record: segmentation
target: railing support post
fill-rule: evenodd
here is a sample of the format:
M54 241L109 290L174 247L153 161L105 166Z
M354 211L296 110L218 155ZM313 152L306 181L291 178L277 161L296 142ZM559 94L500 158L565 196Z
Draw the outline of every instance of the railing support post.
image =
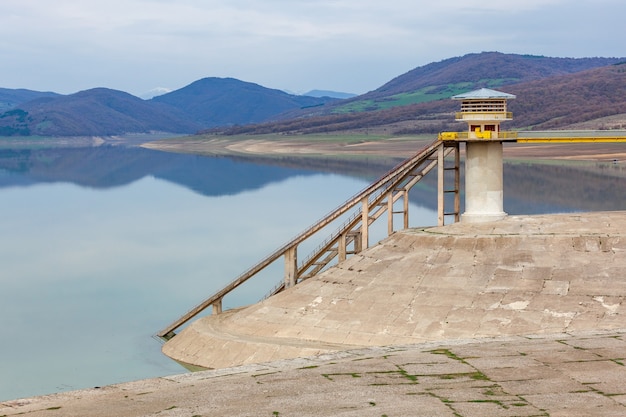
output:
M394 205L393 196L393 191L390 191L387 196L387 200L388 222L388 233L389 237L393 233L394 229L393 220L394 213L393 209Z
M368 237L369 227L369 205L368 196L365 196L362 200L362 208L361 213L362 217L361 226L361 241L360 250L364 250L368 248L369 236Z
M220 298L218 299L212 303L212 314L218 314L222 313L223 310L222 301L224 299Z
M297 282L297 246L294 245L286 250L284 255L285 259L285 278L284 276L285 284L285 288L289 288L294 286Z
M445 174L444 160L445 156L444 151L444 146L443 141L439 146L437 152L437 161L438 184L437 191L438 201L437 205L438 209L438 226L443 226L445 223L445 205L444 172Z
M338 262L340 263L346 260L347 258L347 237L346 233L342 233L339 238L338 245Z
M454 221L459 223L460 219L460 151L459 142L455 143L454 168L454 188L455 192L454 197L454 210L455 214Z
M409 194L408 190L405 189L403 192L403 199L404 211L403 215L404 219L404 229L408 229L409 227Z
M354 233L353 245L354 247L354 254L359 253L363 250L362 245L362 240L361 233L362 232L358 231Z

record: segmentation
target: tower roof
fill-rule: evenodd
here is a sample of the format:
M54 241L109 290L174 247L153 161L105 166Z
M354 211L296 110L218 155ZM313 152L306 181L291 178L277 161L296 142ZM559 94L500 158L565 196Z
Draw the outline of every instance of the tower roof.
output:
M465 93L459 94L452 97L452 99L460 100L467 99L513 99L517 97L515 95L502 92L490 89L484 88L479 89Z

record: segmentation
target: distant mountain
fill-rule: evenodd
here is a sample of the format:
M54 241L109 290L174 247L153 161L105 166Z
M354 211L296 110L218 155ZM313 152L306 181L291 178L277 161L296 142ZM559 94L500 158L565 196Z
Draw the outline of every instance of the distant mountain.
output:
M21 104L38 98L59 96L59 94L51 92L42 92L25 89L10 89L0 88L0 112L9 110Z
M448 59L416 68L393 79L379 88L360 97L364 99L369 98L376 98L422 91L426 94L439 96L443 93L455 94L483 87L496 88L505 85L520 83L556 76L570 74L622 62L626 58L559 58L531 55L507 54L496 52L482 52Z
M229 126L263 122L272 118L285 111L322 106L335 100L329 97L318 98L314 97L292 95L276 89L269 89L253 83L246 82L231 78L204 78L178 90L153 98L151 101L168 105L183 111L193 120L204 127Z
M211 127L239 125L262 122L288 110L317 107L337 100L328 97L320 98L291 95L284 92L229 78L205 78L178 90L146 100L116 90L96 88L65 96L56 94L33 94L34 99L29 101L27 94L8 89L6 96L11 92L19 99L19 104L0 114L0 136L28 135L53 136L94 136L157 131L187 134Z
M333 112L342 112L383 110L394 107L445 99L457 94L484 87L496 89L505 86L570 74L623 62L626 58L556 58L531 55L505 54L497 52L484 52L477 54L468 54L464 56L451 58L416 68L393 79L375 90L340 103L332 109L325 109L326 113Z
M450 59L420 67L399 76L372 92L320 108L284 114L284 120L251 126L222 130L224 134L286 132L299 134L329 132L352 131L393 134L434 133L444 130L455 130L464 126L454 121L452 113L458 109L458 103L448 99L453 95L483 87L496 88L519 96L510 103L515 119L509 126L529 128L560 128L572 123L623 113L626 102L626 71L625 58L554 58L489 52Z
M96 88L69 95L39 98L20 105L19 107L0 115L0 135L77 136L115 135L132 132L145 132L156 131L190 133L198 130L200 126L187 118L185 114L174 109L149 103L125 92L102 88Z
M320 98L324 97L328 97L340 99L345 99L355 97L358 95L356 94L340 92L325 90L312 90L308 92L301 95L305 96L316 97Z

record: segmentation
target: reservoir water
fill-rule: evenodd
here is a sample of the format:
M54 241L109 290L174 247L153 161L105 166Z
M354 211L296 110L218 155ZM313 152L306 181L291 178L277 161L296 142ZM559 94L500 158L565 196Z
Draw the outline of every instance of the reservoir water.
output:
M160 343L152 335L363 188L381 171L380 167L353 169L292 168L303 164L266 165L229 159L163 153L140 148L108 147L58 149L0 149L0 327L2 332L0 348L0 401L184 372L183 368L160 353ZM626 209L626 192L622 174L595 167L571 170L564 166L542 167L539 174L518 163L505 168L505 210L511 214ZM434 180L417 187L411 196L411 227L436 224ZM238 306L259 301L273 283L263 282L245 287L231 303ZM268 272L274 282L281 280L281 269Z

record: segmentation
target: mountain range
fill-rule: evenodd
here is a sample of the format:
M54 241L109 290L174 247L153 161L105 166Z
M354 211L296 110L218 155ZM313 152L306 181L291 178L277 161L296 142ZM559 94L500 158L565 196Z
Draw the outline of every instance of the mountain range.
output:
M540 56L484 52L447 59L416 68L391 80L382 86L365 94L353 97L315 90L308 95L296 95L231 78L204 78L172 92L144 100L124 92L103 88L95 88L68 95L27 90L0 89L0 136L110 136L130 133L167 132L182 134L201 133L226 134L346 132L367 130L390 134L431 133L458 127L451 114L459 105L449 97L459 93L482 87L495 88L519 96L509 104L516 117L512 123L516 128L543 129L562 128L593 121L596 127L621 127L626 111L626 58L556 58Z
M0 90L0 108L6 109L0 116L0 136L102 136L151 132L193 133L199 130L219 126L228 126L261 122L285 111L323 105L336 99L328 97L315 97L291 95L279 90L265 88L259 85L230 78L204 78L180 89L150 99L144 100L124 92L105 88L95 88L68 95L49 93L40 93L28 90Z

